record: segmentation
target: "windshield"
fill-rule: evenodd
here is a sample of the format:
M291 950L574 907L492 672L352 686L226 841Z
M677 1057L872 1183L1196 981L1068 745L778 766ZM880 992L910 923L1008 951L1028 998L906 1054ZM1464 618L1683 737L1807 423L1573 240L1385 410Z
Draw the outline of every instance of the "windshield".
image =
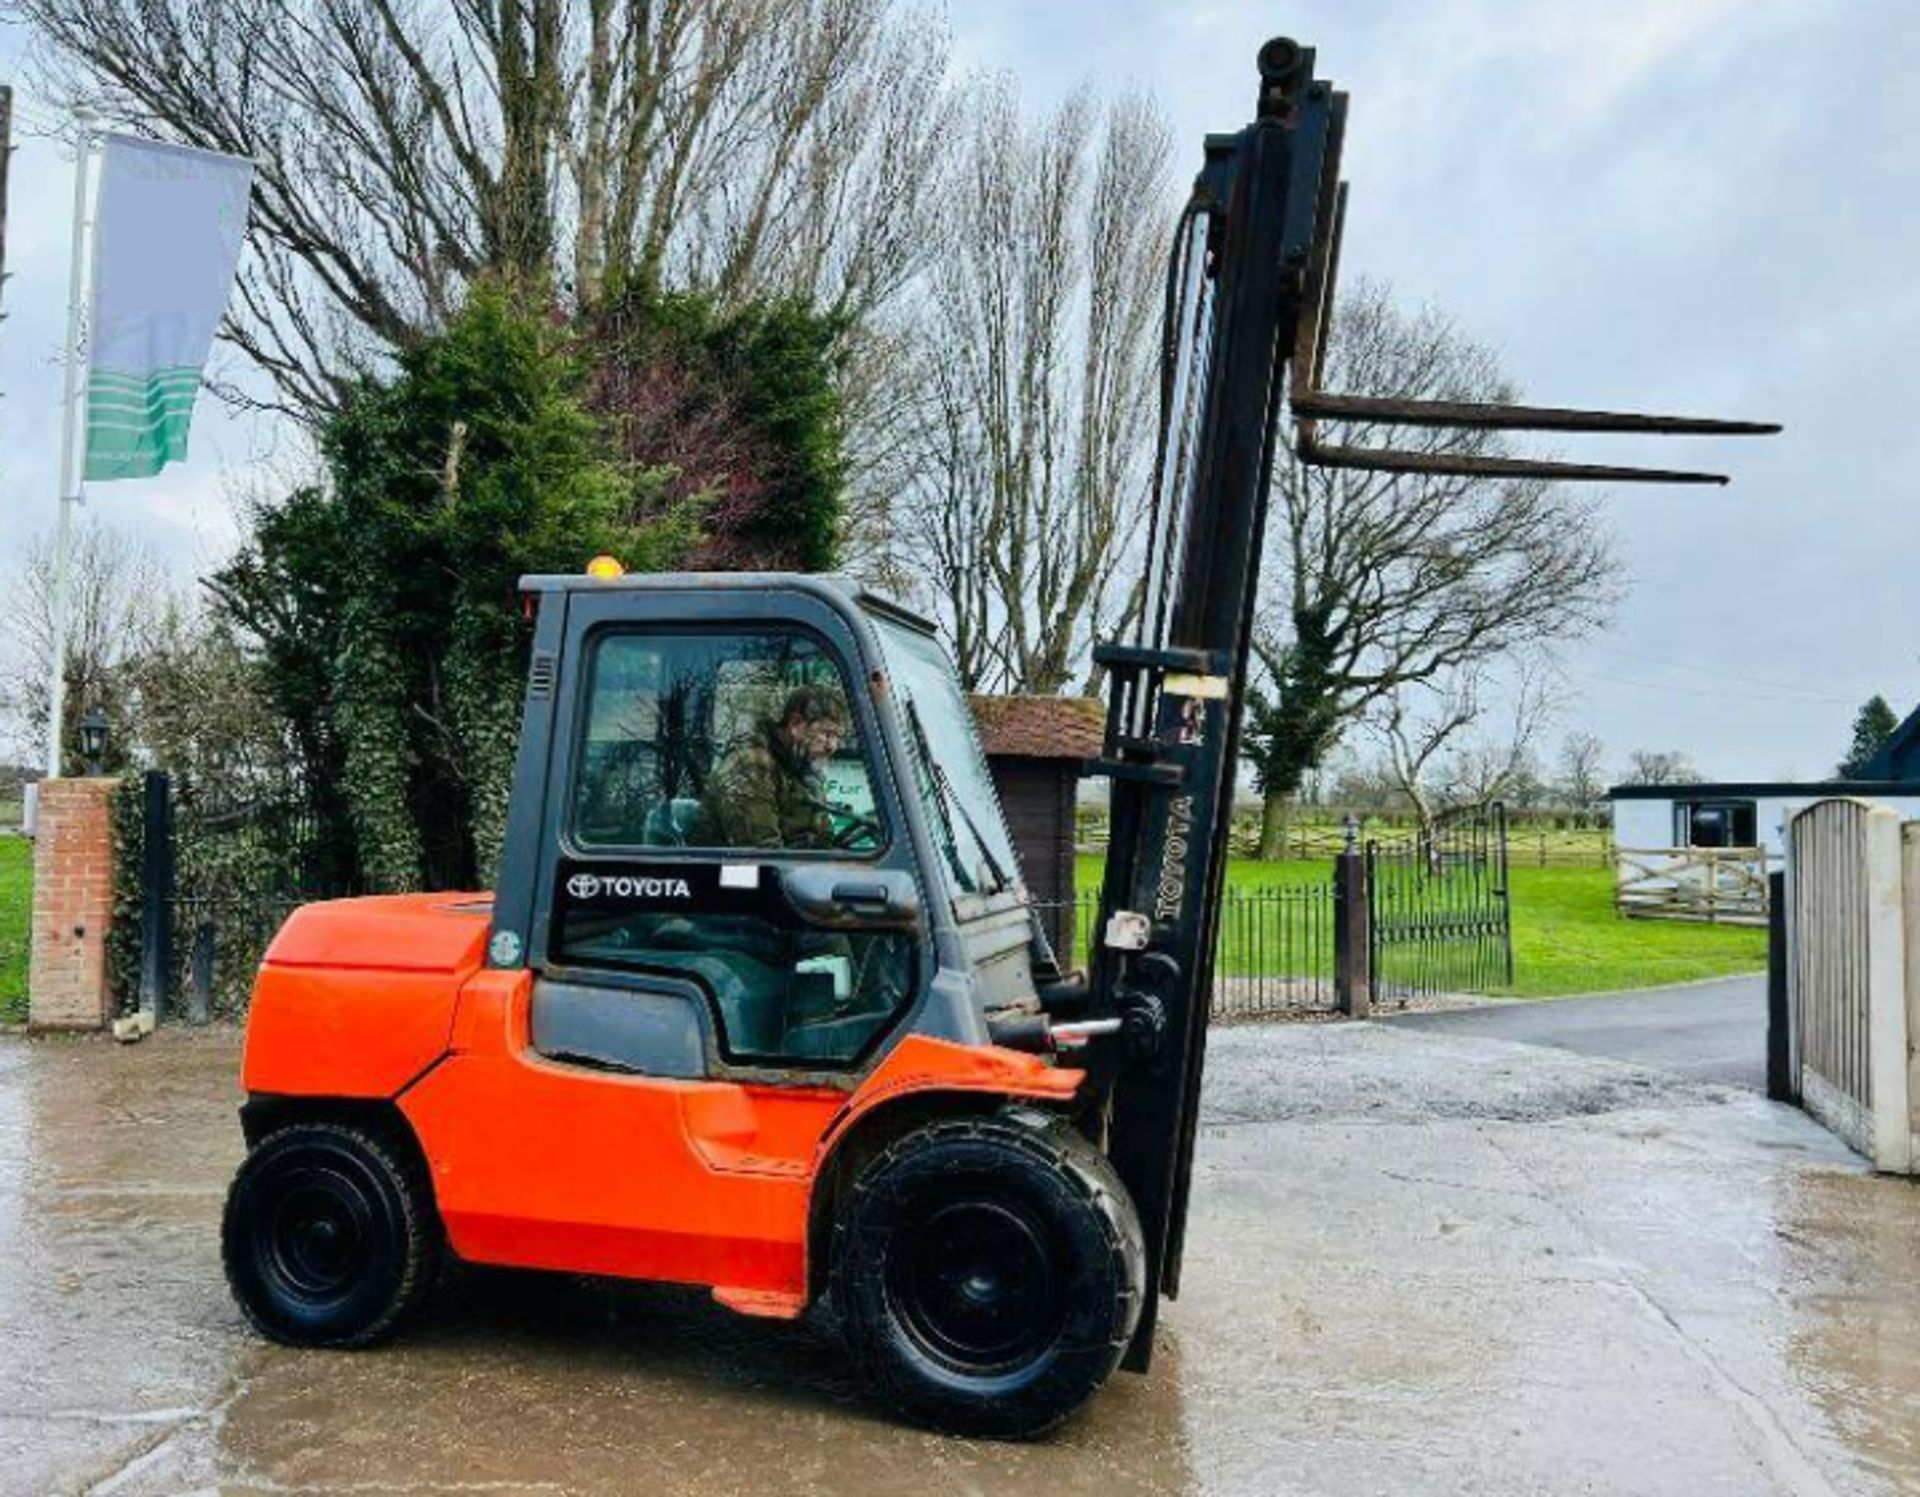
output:
M916 783L937 845L959 892L987 894L1013 887L1017 878L1016 861L994 786L968 709L948 660L936 640L881 615L874 615L913 756Z

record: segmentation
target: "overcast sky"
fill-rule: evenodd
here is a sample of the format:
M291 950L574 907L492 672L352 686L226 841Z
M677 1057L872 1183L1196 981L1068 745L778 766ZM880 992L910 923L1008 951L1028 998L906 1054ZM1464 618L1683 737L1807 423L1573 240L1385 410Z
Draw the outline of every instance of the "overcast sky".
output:
M1859 702L1879 690L1903 713L1920 701L1920 528L1913 517L1920 428L1912 413L1920 303L1920 2L1897 0L1296 0L1288 5L1099 0L956 0L949 11L962 67L1011 70L1039 106L1080 82L1145 84L1168 108L1194 166L1203 132L1236 128L1249 113L1256 46L1280 28L1319 50L1319 72L1353 94L1344 165L1353 185L1342 271L1386 278L1408 302L1432 302L1497 350L1535 401L1783 420L1784 436L1745 443L1595 441L1561 447L1564 455L1730 468L1737 480L1728 490L1616 490L1608 506L1633 582L1613 628L1567 660L1572 693L1563 724L1600 734L1616 767L1630 748L1678 748L1720 778L1830 773ZM20 97L0 375L0 570L15 565L26 536L52 521L71 165L42 132L53 123L43 101ZM191 461L152 481L102 486L89 507L106 522L138 532L188 576L232 546L234 495L301 462L297 442L202 399ZM0 26L0 80L16 76L25 38Z

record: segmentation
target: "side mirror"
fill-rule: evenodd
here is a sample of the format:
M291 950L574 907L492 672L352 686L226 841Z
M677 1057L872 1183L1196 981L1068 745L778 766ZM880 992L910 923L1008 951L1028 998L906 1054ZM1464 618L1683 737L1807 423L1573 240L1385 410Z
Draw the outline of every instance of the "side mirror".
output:
M902 870L877 869L866 865L815 863L789 867L782 872L782 887L787 898L809 923L828 929L910 928L917 923L921 908L918 889L912 875Z

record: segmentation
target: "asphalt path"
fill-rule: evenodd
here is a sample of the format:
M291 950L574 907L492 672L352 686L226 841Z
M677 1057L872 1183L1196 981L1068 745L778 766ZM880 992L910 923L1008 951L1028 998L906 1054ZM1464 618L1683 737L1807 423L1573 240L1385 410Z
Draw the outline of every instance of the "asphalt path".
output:
M1691 1079L1764 1091L1766 1046L1766 982L1763 974L1642 991L1550 1000L1505 1002L1472 1009L1400 1015L1383 1020L1392 1026L1543 1046L1665 1070Z

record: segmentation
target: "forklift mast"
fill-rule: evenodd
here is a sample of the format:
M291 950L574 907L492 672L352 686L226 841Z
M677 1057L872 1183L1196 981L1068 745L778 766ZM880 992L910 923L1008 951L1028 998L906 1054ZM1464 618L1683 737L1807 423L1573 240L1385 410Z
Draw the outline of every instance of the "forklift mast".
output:
M1279 423L1289 407L1303 464L1385 472L1577 481L1725 483L1717 474L1322 444L1316 422L1683 435L1755 435L1779 430L1766 424L1321 392L1346 192L1338 173L1348 97L1313 75L1314 52L1282 37L1260 49L1257 117L1235 134L1213 136L1168 257L1160 417L1143 595L1135 638L1095 648L1110 685L1103 751L1085 770L1111 781L1110 840L1090 978L1090 1011L1122 1022L1122 1042L1099 1080L1108 1104L1107 1152L1137 1205L1147 1245L1147 1302L1124 1366L1143 1368L1150 1357L1157 1296L1177 1291L1259 570Z

